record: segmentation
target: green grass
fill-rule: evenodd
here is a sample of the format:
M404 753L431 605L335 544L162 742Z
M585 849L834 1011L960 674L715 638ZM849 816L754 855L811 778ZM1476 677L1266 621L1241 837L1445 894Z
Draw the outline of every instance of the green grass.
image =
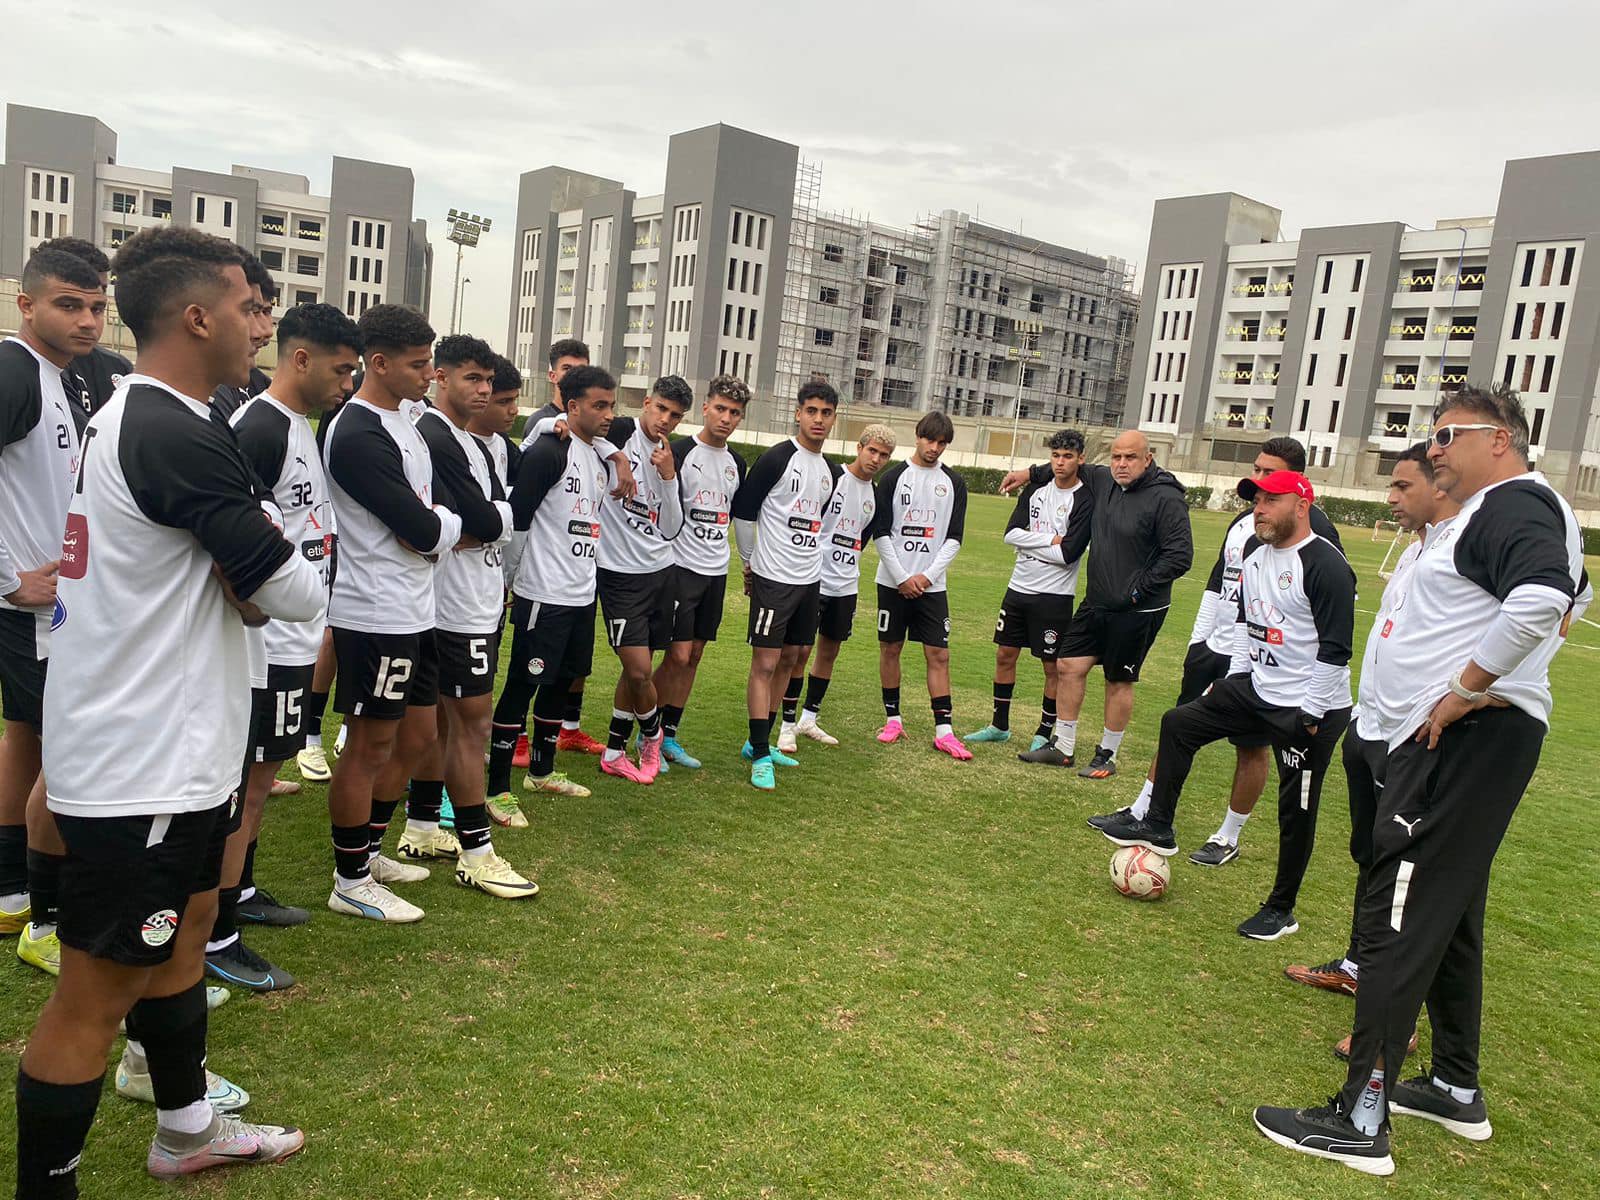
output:
M405 893L429 911L421 926L389 928L334 916L323 907L331 871L323 788L273 804L257 868L266 885L317 914L307 929L252 932L251 942L304 981L291 994L236 998L212 1017L211 1065L253 1091L252 1114L305 1127L307 1150L284 1167L197 1180L185 1191L243 1197L907 1197L1292 1196L1296 1197L1600 1195L1600 1040L1595 1023L1600 864L1593 819L1600 635L1584 624L1556 661L1557 729L1497 863L1488 924L1484 1075L1496 1137L1475 1147L1424 1123L1402 1122L1395 1141L1400 1174L1387 1185L1270 1147L1248 1118L1255 1103L1320 1103L1344 1077L1329 1048L1349 1028L1352 1002L1287 983L1284 963L1324 960L1344 945L1351 880L1342 774L1330 780L1297 937L1273 946L1246 942L1232 931L1270 889L1276 832L1270 800L1246 830L1242 859L1217 873L1174 859L1174 889L1161 904L1131 904L1108 886L1109 847L1082 819L1132 800L1175 685L1187 631L1224 519L1196 515L1197 560L1147 668L1117 778L1101 784L1016 763L1016 744L985 748L966 766L935 755L918 675L909 669L903 693L912 742L882 749L872 622L862 613L823 712L841 748L806 747L774 796L752 792L736 756L744 734L744 600L731 596L724 641L711 649L681 737L708 765L641 790L600 778L592 760L563 762L595 798L533 806L533 828L496 837L500 852L540 878L542 898L516 905L465 892L442 873ZM956 724L965 731L988 720L993 618L1012 560L1000 537L1009 504L975 496L953 593ZM81 1170L87 1196L171 1196L142 1173L154 1113L108 1090ZM1225 801L1232 753L1218 746L1200 758L1178 817L1185 852L1213 830ZM0 1044L11 1067L49 985L33 971L0 965ZM1361 635L1376 601L1382 545L1351 529L1347 547L1361 572ZM615 661L600 647L585 723L601 732ZM1039 674L1025 659L1013 723L1024 733L1034 720ZM1100 685L1092 682L1079 745L1092 747L1099 724ZM15 1116L0 1105L0 1145L9 1159Z

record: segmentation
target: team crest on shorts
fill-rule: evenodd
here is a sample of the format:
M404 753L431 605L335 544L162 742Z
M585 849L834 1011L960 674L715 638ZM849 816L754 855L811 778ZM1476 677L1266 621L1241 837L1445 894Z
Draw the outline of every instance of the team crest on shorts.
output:
M951 619L947 616L943 621L943 629L946 635L950 634L951 626Z
M1057 642L1058 634L1055 629L1046 629L1043 634L1043 641L1046 646L1052 646Z
M545 661L541 658L535 657L529 661L528 671L531 676L543 675L546 666Z
M149 947L160 947L170 941L177 931L178 915L173 909L163 909L149 915L142 923L141 938Z

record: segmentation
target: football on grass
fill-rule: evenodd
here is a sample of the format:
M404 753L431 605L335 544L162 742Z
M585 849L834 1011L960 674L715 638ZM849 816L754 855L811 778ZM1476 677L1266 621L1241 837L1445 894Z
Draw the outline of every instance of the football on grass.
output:
M1165 858L1147 847L1136 846L1119 848L1110 860L1110 876L1114 887L1121 895L1138 900L1157 900L1163 896L1170 882L1170 871Z

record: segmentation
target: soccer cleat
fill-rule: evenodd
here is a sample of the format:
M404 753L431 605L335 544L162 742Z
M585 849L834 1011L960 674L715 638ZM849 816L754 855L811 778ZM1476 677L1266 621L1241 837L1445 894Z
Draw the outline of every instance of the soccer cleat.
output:
M638 739L638 766L640 774L649 782L669 769L662 755L663 736L659 733L651 738Z
M296 765L303 779L315 783L325 783L331 780L331 772L323 746L318 742L303 749L296 756Z
M590 789L569 780L566 774L558 772L543 777L525 776L522 787L526 790L535 792L572 798L589 798L592 794Z
M653 782L653 777L648 777L624 754L620 754L614 758L602 758L600 768L602 773L633 783L648 785Z
M423 910L403 899L371 877L353 886L346 886L336 881L327 905L334 912L390 923L409 923L421 920L424 915Z
M1108 825L1124 820L1132 820L1132 810L1128 806L1111 813L1090 816L1086 821L1089 827L1103 832Z
M1377 1176L1393 1175L1395 1168L1389 1145L1389 1131L1386 1123L1375 1135L1367 1135L1357 1130L1345 1112L1340 1098L1336 1096L1324 1108L1294 1109L1261 1106L1254 1110L1254 1122L1260 1132L1277 1145L1305 1154L1338 1162L1364 1173Z
M1343 1061L1349 1061L1353 1035L1347 1035L1334 1046L1333 1051L1335 1057ZM1408 1044L1407 1055L1417 1052L1419 1041L1419 1034L1414 1030Z
M155 1097L147 1063L137 1062L125 1047L115 1075L115 1091L120 1096L140 1103L155 1104ZM248 1106L251 1097L244 1089L207 1069L206 1078L208 1088L206 1098L219 1114L236 1112Z
M1263 905L1257 914L1238 925L1237 931L1241 936L1260 941L1274 941L1297 932L1299 928L1292 912L1269 905Z
M970 761L973 757L972 753L961 740L952 733L947 733L934 739L933 744L934 748L948 755L958 761Z
M1134 818L1130 809L1125 813L1111 814L1099 828L1103 835L1115 844L1123 846L1145 846L1166 857L1176 854L1178 847L1172 826L1159 826L1147 820Z
M295 977L279 968L248 948L240 938L221 951L207 953L205 957L205 972L227 984L262 993L290 988L296 983Z
M439 823L441 829L454 831L455 826L455 809L446 791L442 796Z
M903 739L906 735L900 718L894 717L887 720L885 725L876 735L877 741L883 744L892 744Z
M518 800L510 791L487 797L486 805L491 821L503 827L520 829L529 827L529 822L522 810Z
M557 752L575 752L601 756L606 748L604 744L596 740L580 729L570 730L563 727L557 737Z
M343 753L348 737L348 725L341 723L335 738L334 751L336 756Z
M1102 747L1097 747L1095 753L1090 762L1078 772L1080 777L1095 779L1106 779L1116 774L1117 768L1114 755Z
M965 742L976 744L987 743L1001 743L1010 741L1011 733L1010 729L1000 729L990 723L981 729L963 736Z
M229 990L219 986L212 986L208 985L205 990L206 994L206 1006L209 1011L217 1009L227 1003L231 997Z
M1068 768L1074 766L1074 756L1064 752L1056 741L1052 740L1036 750L1019 753L1016 758L1026 763Z
M1316 988L1351 996L1357 995L1358 979L1345 971L1342 958L1319 965L1311 966L1293 964L1286 967L1283 973L1292 981Z
M774 765L788 767L796 767L800 765L799 760L793 758L779 750L769 747L768 756ZM747 761L753 761L753 747L747 739L741 750L741 757Z
M53 976L60 976L61 947L56 928L51 926L48 932L36 937L34 931L37 927L29 923L20 932L17 947L17 956L20 960Z
M0 906L0 935L8 935L21 933L30 922L32 913L30 900L25 894L20 909L12 910Z
M214 1167L239 1164L262 1165L280 1161L302 1149L305 1135L297 1128L247 1123L232 1115L219 1115L216 1131L207 1143L190 1152L177 1152L161 1146L159 1133L147 1156L147 1172L156 1178L171 1179L193 1174Z
M1189 861L1197 865L1212 867L1220 867L1236 859L1240 855L1237 845L1213 837L1189 856Z
M1041 748L1052 740L1050 735L1035 733L1030 740L1030 751L1034 751Z
M513 767L517 769L528 769L531 759L531 745L527 735L524 733L517 735L512 762Z
M461 853L460 843L454 834L442 828L430 830L415 830L408 822L397 845L397 854L412 861L431 859L454 859Z
M241 922L277 927L292 927L307 923L311 917L309 911L300 907L285 905L277 901L273 895L259 887L250 899L239 901L236 910L236 919Z
M515 899L536 897L540 889L537 884L523 876L492 851L484 854L464 854L456 861L455 878L458 883L499 898Z
M298 795L301 791L301 784L295 781L280 779L274 779L269 790L269 796L276 797Z
M750 783L756 789L766 791L775 791L775 775L774 766L771 756L752 761Z
M425 868L402 864L381 854L368 860L371 878L379 884L404 883L415 883L425 881L429 876L429 871Z
M1439 1124L1447 1130L1471 1141L1487 1141L1492 1135L1492 1127L1488 1119L1482 1090L1478 1088L1474 1100L1464 1104L1436 1085L1430 1076L1419 1076L1397 1084L1388 1100L1391 1113L1422 1118Z
M665 737L662 746L663 762L693 770L701 768L701 761L688 753L675 737Z
M796 727L796 732L800 735L825 746L839 746L839 740L821 728L813 714L806 712L802 716Z
M778 750L787 753L793 753L798 749L795 725L785 722L780 727L777 743Z

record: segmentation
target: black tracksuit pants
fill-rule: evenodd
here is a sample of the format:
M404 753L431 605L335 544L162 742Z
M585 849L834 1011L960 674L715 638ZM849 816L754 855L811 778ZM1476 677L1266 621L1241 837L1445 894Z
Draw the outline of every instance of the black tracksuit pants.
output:
M1157 825L1171 826L1181 791L1199 748L1222 739L1253 734L1272 738L1279 776L1279 854L1277 875L1268 905L1292 912L1313 851L1317 813L1323 781L1351 712L1348 707L1326 713L1315 737L1308 737L1300 725L1298 708L1269 705L1258 697L1247 674L1220 679L1205 695L1170 710L1162 717L1152 800L1146 819Z
M1342 759L1346 775L1351 820L1350 855L1357 867L1350 940L1346 957L1359 966L1359 917L1373 859L1373 836L1379 801L1383 791L1388 753L1387 742L1362 738L1353 724L1347 731L1342 746Z
M1473 712L1446 729L1432 752L1424 742L1407 741L1389 755L1373 832L1373 858L1357 921L1360 971L1349 1073L1342 1097L1352 1112L1381 1054L1390 1088L1399 1077L1410 1035L1426 1002L1433 1034L1433 1073L1453 1086L1477 1088L1481 1017L1483 929L1488 882L1493 859L1536 766L1547 727L1520 709L1491 707Z

